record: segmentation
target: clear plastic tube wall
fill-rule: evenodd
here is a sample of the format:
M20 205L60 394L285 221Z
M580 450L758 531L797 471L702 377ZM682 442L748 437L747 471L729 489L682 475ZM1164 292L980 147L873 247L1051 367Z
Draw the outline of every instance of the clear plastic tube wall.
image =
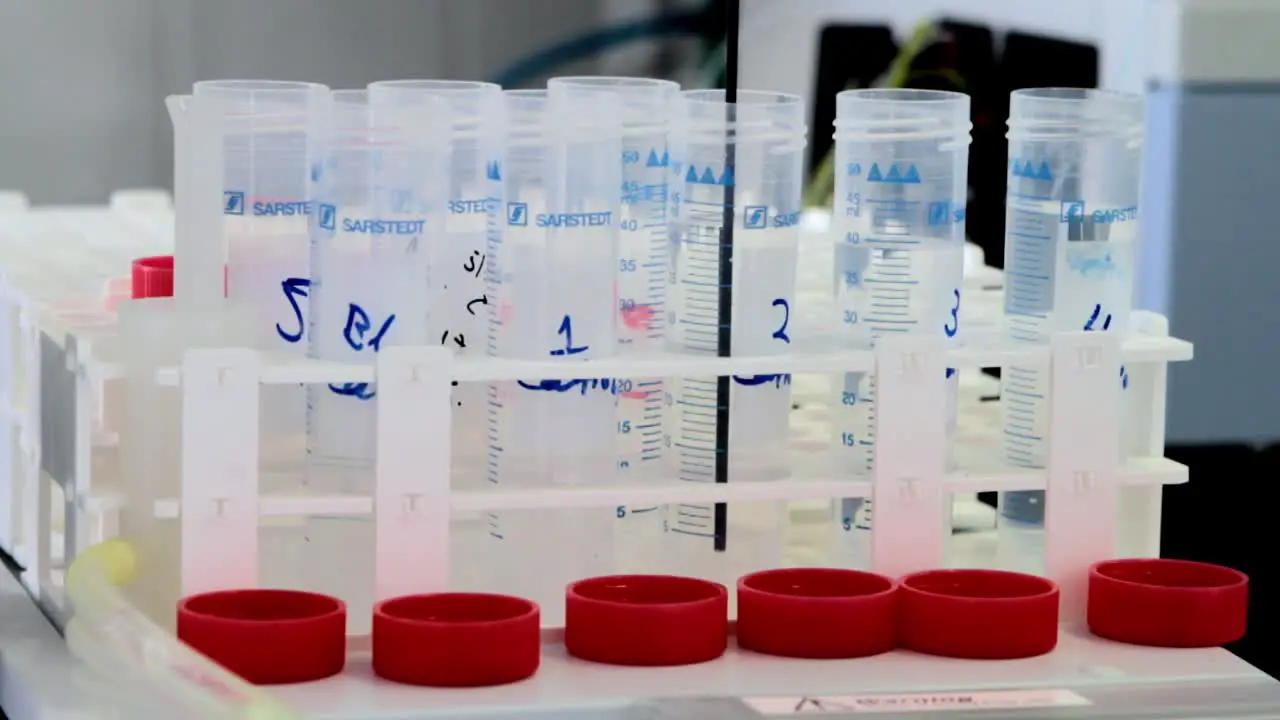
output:
M955 342L960 334L970 120L968 95L952 92L906 89L848 90L837 95L835 195L833 221L836 233L834 263L835 324L842 346L871 349L881 339L905 335L932 336ZM838 470L869 477L875 463L876 379L872 373L847 373L835 383L833 428ZM871 500L860 498L837 502L835 556L842 565L870 567ZM954 425L957 376L949 369L950 424Z
M1144 105L1140 96L1099 90L1043 88L1014 91L1009 118L1008 191L1005 248L1005 336L1010 342L1045 345L1054 333L1086 331L1129 332L1139 221L1139 194ZM1005 460L1016 467L1045 467L1049 419L1048 368L1044 364L1004 368L1002 376L1003 439ZM1043 566L1044 492L1002 492L999 502L1001 564L1007 567L1035 572ZM1128 386L1124 369L1116 383Z
M226 248L226 293L229 300L249 307L253 311L254 333L259 349L298 355L305 353L305 296L309 275L309 223L312 211L311 174L317 159L315 141L331 95L326 87L312 83L269 81L216 80L194 83L193 100L210 121L197 126L199 131L216 133L219 137L195 137L192 141L222 147L222 225ZM305 407L302 389L296 386L263 387L262 422L267 469L275 462L287 462L302 433Z
M729 303L730 355L786 354L795 341L792 317L796 287L803 156L806 138L805 105L799 96L743 90L731 105L722 90L683 91L676 107L671 136L669 200L670 244L667 308L667 346L681 353L715 356L720 352L726 279L731 271L732 296ZM715 482L717 458L726 458L729 482L763 481L783 478L789 473L788 443L791 377L785 374L729 377L728 443L724 441L717 378L674 377L664 395L668 415L663 437L670 473L687 482ZM785 516L782 503L736 503L724 509L720 519L714 505L691 504L668 507L666 530L681 571L727 579L754 568L775 566L780 557ZM732 258L729 254L727 226L732 226Z
M490 240L490 281L499 300L490 333L490 353L495 356L566 363L613 356L617 351L615 291L618 251L622 137L620 103L615 99L550 89L545 93L507 92L507 151L500 164L502 179L500 230ZM616 413L619 382L614 378L584 377L570 380L532 378L489 385L487 478L492 485L526 487L610 483L617 473ZM545 622L556 622L564 586L572 580L609 571L613 563L613 511L592 510L505 512L491 515L489 534L497 543L498 575L505 588L542 602Z
M502 90L498 85L483 82L442 80L402 80L374 82L368 88L374 103L405 107L444 101L450 109L451 123L447 131L449 146L449 181L445 239L433 255L433 307L437 308L430 321L432 340L463 355L481 356L486 353L484 340L492 301L486 294L484 267L487 250L488 221L498 172L496 162L501 153ZM483 486L485 391L480 384L462 384L455 388L453 455L455 462L454 485L474 489Z
M367 91L335 91L321 146L323 159L313 174L315 184L309 298L309 355L320 360L372 364L381 349L394 345L422 346L432 341L431 319L440 310L432 301L437 279L431 274L431 259L444 239L448 166L450 107L440 100L403 106L375 102ZM377 425L375 414L377 387L369 382L308 386L307 485L313 494L372 494ZM355 632L367 621L372 605L373 518L309 518L306 547L300 555L303 587L343 598L351 608Z
M622 175L618 224L619 245L616 275L618 354L623 355L648 355L663 351L665 329L668 240L666 204L669 181L669 134L671 114L679 88L675 82L649 78L601 77L552 77L547 87L583 98L599 95L614 97L621 103L623 132L621 157ZM618 471L620 480L655 480L663 478L663 377L620 378L617 419ZM618 572L654 570L661 553L663 511L657 506L619 506L615 511Z

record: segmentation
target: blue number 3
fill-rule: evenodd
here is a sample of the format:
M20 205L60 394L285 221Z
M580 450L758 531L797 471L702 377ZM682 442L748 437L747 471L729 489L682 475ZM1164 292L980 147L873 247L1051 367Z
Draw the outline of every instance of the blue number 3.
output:
M959 322L958 313L960 305L961 294L959 288L954 291L954 304L950 311L950 321L944 324L944 332L948 338L955 337L958 331Z
M772 338L781 340L785 343L790 344L790 339L788 333L789 318L790 314L789 304L787 300L782 298L773 299L772 307L782 307L784 311L784 316L781 326L772 334Z

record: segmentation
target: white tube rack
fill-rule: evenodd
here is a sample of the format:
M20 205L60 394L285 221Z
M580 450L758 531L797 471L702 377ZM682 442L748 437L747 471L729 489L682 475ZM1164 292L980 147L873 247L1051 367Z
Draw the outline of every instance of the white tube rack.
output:
M446 692L387 684L373 679L365 653L367 638L352 637L349 670L328 681L272 691L306 717L375 718L442 717L454 712L536 713L624 707L639 698L849 695L883 698L905 693L978 693L992 702L1079 705L1114 687L1259 681L1256 672L1223 650L1167 651L1123 646L1093 638L1082 629L1086 567L1101 558L1158 555L1161 486L1187 481L1187 468L1162 457L1166 364L1192 359L1192 345L1169 336L1163 317L1136 312L1134 336L1082 332L1059 335L1047 349L1002 345L990 333L976 332L956 349L930 339L886 342L875 352L848 352L819 342L786 357L716 359L673 356L564 364L456 358L442 347L385 348L372 366L289 359L238 346L246 318L233 307L187 317L168 299L103 303L101 278L122 277L134 257L165 251L171 243L167 206L141 196L107 210L73 211L0 210L0 254L6 371L0 377L7 462L0 460L0 482L11 509L0 522L0 543L29 568L24 580L48 604L62 603L58 567L87 546L122 533L139 549L142 587L128 598L154 619L171 614L176 595L258 585L259 521L271 515L366 515L376 521L375 597L446 590L450 583L450 516L480 510L874 497L873 570L892 575L945 566L948 535L945 518L952 492L1043 489L1047 492L1046 569L1064 591L1061 647L1049 656L1011 663L958 662L897 652L866 660L823 662L772 659L732 649L721 661L690 668L624 670L568 659L558 645L559 629L546 628L543 670L528 682L497 689ZM791 479L766 483L622 483L580 489L451 491L451 383L517 379L787 373L833 374L858 370L878 372L880 401L876 472L866 483L842 478L823 454L797 453ZM266 496L260 491L259 394L265 384L378 382L375 493L370 497ZM949 471L943 384L946 368L977 368L1050 362L1053 405L1049 468L1035 471L1002 466L994 448L973 448ZM36 242L49 222L81 237L73 253ZM1124 364L1131 382L1123 393L1117 379ZM86 246L99 252L85 263Z

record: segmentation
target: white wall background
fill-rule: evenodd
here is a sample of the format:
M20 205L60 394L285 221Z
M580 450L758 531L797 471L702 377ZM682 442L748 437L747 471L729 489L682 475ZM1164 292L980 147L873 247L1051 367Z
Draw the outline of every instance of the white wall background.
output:
M801 94L811 93L819 32L824 25L836 22L889 24L900 39L905 38L919 22L944 18L984 24L998 32L1016 29L1023 32L1041 33L1068 40L1096 43L1101 51L1102 86L1118 90L1142 90L1144 50L1143 45L1144 14L1153 0L742 0L741 59L740 84L744 87Z
M102 202L112 189L131 186L169 186L172 172L171 133L162 97L188 90L197 79L248 77L311 80L337 87L358 87L376 79L423 77L486 79L525 54L604 22L653 11L653 0L3 0L0 4L0 187L25 190L34 202ZM587 64L566 71L595 72L598 64Z

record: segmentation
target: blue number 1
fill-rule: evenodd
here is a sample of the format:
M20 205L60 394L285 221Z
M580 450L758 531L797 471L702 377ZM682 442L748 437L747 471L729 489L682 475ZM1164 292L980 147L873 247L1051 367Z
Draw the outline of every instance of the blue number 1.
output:
M563 356L576 354L584 352L589 349L588 346L573 347L571 316L565 315L559 328L557 334L565 336L565 347L561 349L553 350L549 354L553 356Z
M782 307L784 311L784 317L781 325L779 329L773 332L772 338L781 340L790 345L790 339L787 333L789 322L789 303L784 298L778 298L772 301L772 307Z

